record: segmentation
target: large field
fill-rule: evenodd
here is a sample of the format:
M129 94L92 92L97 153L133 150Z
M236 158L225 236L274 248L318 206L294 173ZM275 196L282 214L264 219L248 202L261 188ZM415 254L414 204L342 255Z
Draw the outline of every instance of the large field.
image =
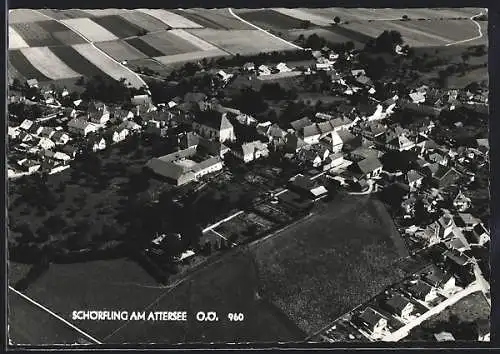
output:
M231 15L228 9L208 9L194 8L192 9L174 10L172 11L197 23L206 28L221 30L241 30L254 29L253 27L239 20Z
M308 333L314 332L361 303L366 301L389 285L399 280L404 276L404 272L395 266L395 262L408 254L403 241L395 229L387 212L373 200L366 198L356 198L350 197L333 202L324 213L315 215L288 229L276 237L265 241L252 248L256 255L263 295L271 301Z

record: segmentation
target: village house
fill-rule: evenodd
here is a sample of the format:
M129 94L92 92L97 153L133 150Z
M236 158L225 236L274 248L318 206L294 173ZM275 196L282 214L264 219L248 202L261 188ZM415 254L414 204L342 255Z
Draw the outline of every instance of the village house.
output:
M454 184L462 175L454 168L450 168L442 166L438 164L438 169L434 175L432 176L434 185L439 189L443 189L448 187Z
M140 95L136 95L131 98L131 101L132 105L136 106L150 103L152 100L150 96L146 94L142 94Z
M121 122L132 119L134 118L134 114L132 111L128 110L121 109L117 109L113 111L113 112L111 120L112 120L115 122Z
M271 74L271 71L268 66L267 66L263 64L258 67L258 69L259 75L266 76Z
M315 168L320 167L329 155L330 151L326 147L319 145L319 149L315 147L314 148L310 146L303 149L297 154L297 158L302 161L310 165Z
M292 153L296 153L300 151L302 149L307 146L303 139L296 135L293 131L291 132L289 131L285 137L285 151Z
M445 272L436 266L432 265L423 272L422 275L424 281L434 287L442 289L446 291L453 289L455 286L455 280L454 276L449 273Z
M408 289L409 293L417 299L425 302L428 303L433 300L437 297L437 292L435 288L434 288L430 285L419 279L418 278Z
M111 137L112 143L117 143L125 140L128 135L129 135L129 131L127 128L118 126L120 127L118 127L112 130L112 135Z
M473 216L472 214L468 213L458 213L458 214L454 219L454 221L456 225L464 230L471 230L477 225L481 223L481 220Z
M124 128L128 129L130 134L135 133L141 132L143 128L142 127L142 126L138 124L133 121L126 121L119 125L120 128Z
M66 145L62 147L61 151L72 158L75 158L76 156L81 150L77 147L73 145Z
M386 299L385 305L388 310L393 314L403 319L404 320L408 320L415 308L413 304L408 299L403 296L399 294L395 294L387 300Z
M34 140L34 137L30 134L24 131L20 131L17 137L17 141L18 140L23 143L25 143L30 142Z
M270 154L267 145L267 144L261 142L257 140L258 141L249 142L240 144L235 148L231 150L234 156L246 163L253 161L257 159L266 157Z
M40 137L42 137L50 139L52 138L56 131L54 128L50 127L41 127L37 135Z
M346 161L342 153L332 153L334 154L329 154L323 161L323 170L326 171L337 168L338 167L346 164Z
M229 81L233 76L233 74L229 74L227 73L223 70L219 70L217 73L217 76L225 83L229 82Z
M37 79L28 79L26 82L26 84L28 87L29 88L39 88L39 83Z
M201 136L210 139L215 139L222 143L228 141L234 141L236 138L233 125L229 121L227 117L227 113L222 113L212 110L208 110L197 113L196 119L192 122L193 130Z
M411 92L409 95L413 103L420 104L420 103L424 103L426 99L425 93L416 91L417 92Z
M217 141L215 141L203 138L200 137L198 141L198 147L199 147L208 153L212 155L218 156L223 159L225 155L231 151L231 149L225 145Z
M177 151L167 155L149 160L146 166L156 174L168 180L178 186L183 185L196 180L208 174L219 171L223 168L222 160L218 156L205 159L199 159L197 155L197 147L194 146L187 149Z
M313 122L307 117L305 117L294 121L290 123L290 125L294 131L298 134L300 134L304 131L303 130L305 127L313 125Z
M330 122L335 132L345 131L350 128L354 125L354 123L351 119L344 117L340 117L330 120Z
M8 137L11 139L15 140L19 136L21 132L20 133L19 127L14 127L8 126Z
M370 179L376 177L378 177L382 170L382 164L379 159L375 158L367 158L360 161L355 164L357 168L359 175L360 179Z
M370 332L374 337L380 337L387 329L387 319L378 312L371 307L367 307L357 318L360 322L366 326Z
M255 70L255 64L252 62L248 62L243 65L243 70L247 71L251 71Z
M94 125L89 122L79 118L74 118L68 122L68 131L71 133L77 134L85 137L86 136L90 133L96 132L98 130L98 126Z
M421 187L424 176L419 173L419 172L415 170L411 170L406 173L406 180L410 188L410 192L416 191L417 190Z
M471 236L470 238L472 242L478 245L483 246L490 241L490 236L489 232L483 223L479 223L472 228L472 231L467 231L469 232Z
M34 121L27 119L25 119L21 124L19 127L21 130L28 131L30 130L34 123Z
M285 136L286 138L286 132L282 129L280 128L278 124L274 123L275 124L269 125L265 128L260 128L262 129L257 131L267 137L269 141L269 145L275 150L276 150L285 145L286 141Z
M49 150L55 147L55 143L49 139L47 138L41 138L38 143L38 147L39 146L43 149Z
M106 145L106 140L102 137L96 134L91 134L93 135L90 135L86 143L89 148L90 149L94 152L100 151L106 149L107 143Z
M405 135L401 134L401 135L394 137L395 138L390 137L387 140L385 144L386 149L396 151L405 151L413 149L415 147L415 143L406 137Z
M444 331L434 334L434 335L435 340L438 342L452 342L456 341L456 340L452 333Z
M453 206L460 212L464 212L471 207L471 199L465 196L465 195L460 189L453 201Z
M103 125L107 123L109 121L110 117L110 113L108 107L104 103L92 101L88 106L87 115L89 121L96 124Z
M68 143L71 139L70 139L69 135L62 130L56 130L53 135L52 134L51 140L55 142L56 145L64 145Z
M353 127L353 132L360 134L366 139L374 141L373 140L376 138L383 135L386 131L386 127L375 121L373 122L364 122L360 124L357 126Z
M488 319L478 319L476 323L476 328L478 335L478 341L489 342L490 342L490 320Z
M343 147L343 141L338 132L333 131L321 139L321 144L328 148L330 152L334 154L339 153L342 151Z
M142 117L147 114L150 113L159 111L158 110L158 108L151 102L147 102L136 106L135 108L135 112L134 112L137 117Z
M25 159L27 158L20 160L19 159L18 164L22 171L29 173L33 173L39 170L41 166L40 163L40 162L30 159Z
M282 63L280 63L276 65L276 69L279 70L280 73L291 72L292 70L292 69L288 67L286 63L280 62Z
M328 195L328 190L324 186L320 184L316 181L312 180L308 177L299 174L289 179L289 186L290 190L294 191L314 201L320 200Z
M302 131L301 135L305 143L311 145L319 143L319 140L321 136L321 132L316 124L312 124L303 128Z

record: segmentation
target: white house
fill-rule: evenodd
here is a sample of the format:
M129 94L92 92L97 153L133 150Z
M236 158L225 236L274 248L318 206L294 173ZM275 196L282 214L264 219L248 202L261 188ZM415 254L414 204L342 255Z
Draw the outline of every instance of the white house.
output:
M228 82L233 76L233 74L229 74L222 70L220 70L217 74L224 82Z
M8 126L8 134L9 138L14 139L16 139L20 134L19 127L14 127Z
M267 66L262 64L258 68L260 76L261 75L269 75L271 74L271 70Z
M107 147L105 139L101 137L95 137L95 138L89 140L90 147L94 153L95 152L106 149L105 148Z
M277 64L276 67L277 70L282 73L286 72L290 72L293 70L287 66L286 63L280 62L282 63Z
M49 139L47 138L42 137L39 142L38 144L42 149L49 150L55 147L55 143Z
M387 319L382 316L379 312L368 306L358 317L361 322L367 327L373 336L378 337L382 335L387 329Z
M124 141L129 134L129 130L127 128L121 127L119 127L113 131L112 140L114 143L118 143L119 142Z
M377 104L375 112L371 115L367 117L368 121L380 120L381 119L385 118L384 109L382 105L381 104Z
M255 70L255 64L252 62L248 62L243 65L243 69L246 71L251 71Z
M55 142L57 146L58 145L64 145L68 143L71 140L68 134L61 130L58 130L52 135L51 140Z
M79 135L86 136L90 133L92 132L96 132L98 129L98 127L85 120L77 118L73 118L68 124L68 129L70 133L78 134Z
M303 129L302 133L304 142L311 145L319 143L319 140L321 136L321 132L318 128L316 124L312 124L305 127Z
M413 103L421 103L425 102L425 92L421 92L417 91L418 92L413 92L409 94L410 98L412 99Z
M89 104L88 111L88 118L91 122L102 125L107 123L109 121L110 117L110 113L108 107L103 103L96 102L92 102Z
M55 152L53 156L53 157L55 160L59 160L65 162L67 162L71 160L71 157L68 155L64 153L60 152Z
M259 141L252 141L254 142L244 143L237 148L233 150L233 154L238 158L242 160L246 163L263 157L267 157L269 154L268 145Z
M21 129L27 131L33 126L34 122L31 120L25 119L21 124L19 127Z

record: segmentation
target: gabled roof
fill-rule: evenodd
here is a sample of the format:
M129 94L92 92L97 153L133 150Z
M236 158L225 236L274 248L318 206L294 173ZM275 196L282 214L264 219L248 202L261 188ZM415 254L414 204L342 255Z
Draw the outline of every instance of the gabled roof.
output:
M399 294L396 294L386 301L386 305L387 305L391 308L399 313L405 309L411 302L406 298Z
M382 168L382 164L378 158L369 157L357 163L358 166L362 173L365 174L372 172L378 168Z
M304 118L294 121L290 123L291 127L296 131L299 131L312 124L312 122L308 117L304 117Z
M196 114L196 122L202 125L207 126L220 131L225 129L232 128L234 126L230 123L225 114L219 112L214 110L209 110L205 111L201 111Z
M322 134L321 133L316 124L311 124L313 125L309 125L303 128L303 137L305 138L314 136Z
M334 129L330 122L331 121L325 121L327 122L318 123L317 126L321 134L326 134L330 132Z
M340 118L335 118L331 120L330 119L330 123L334 128L346 126L346 125L350 125L354 122L351 119L343 117L338 117Z
M72 118L68 123L68 127L74 128L77 129L82 129L82 130L89 126L90 124L89 122L82 119L76 118Z
M408 288L409 292L416 297L416 298L421 299L425 298L432 290L432 286L426 283L419 279L420 280L417 280L415 284L414 284Z
M360 319L371 327L375 327L381 320L385 319L381 314L370 307L367 307L359 316Z
M410 183L423 179L423 177L421 174L414 170L411 170L407 172L406 177L407 177L408 183Z

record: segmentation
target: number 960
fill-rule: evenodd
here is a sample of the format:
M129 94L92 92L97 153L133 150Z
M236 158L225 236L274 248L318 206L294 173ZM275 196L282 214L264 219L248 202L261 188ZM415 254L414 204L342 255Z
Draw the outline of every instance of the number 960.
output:
M244 314L242 313L229 313L227 316L230 321L243 321L244 319Z

